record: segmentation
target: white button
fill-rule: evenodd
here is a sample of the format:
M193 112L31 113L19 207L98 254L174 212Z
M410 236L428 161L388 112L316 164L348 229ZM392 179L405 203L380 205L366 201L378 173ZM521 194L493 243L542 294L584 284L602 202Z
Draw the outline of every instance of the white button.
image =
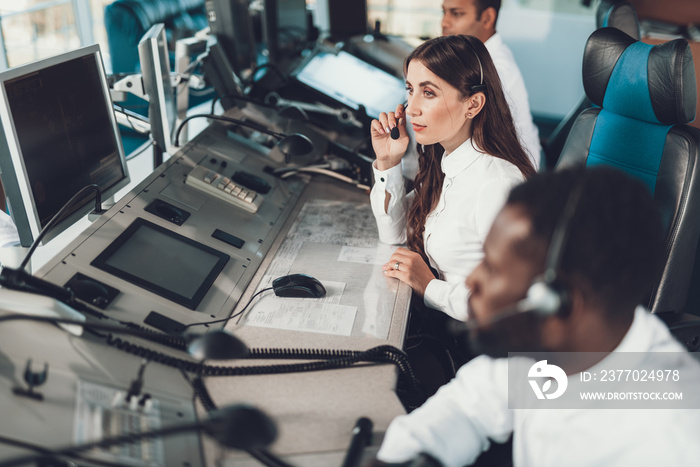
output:
M206 173L203 180L207 183L211 183L218 175L215 171L210 170L207 174Z

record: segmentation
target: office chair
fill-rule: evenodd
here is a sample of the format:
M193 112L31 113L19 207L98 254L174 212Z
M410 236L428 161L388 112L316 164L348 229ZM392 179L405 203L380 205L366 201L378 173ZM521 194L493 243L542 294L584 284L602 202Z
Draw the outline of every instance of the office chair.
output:
M639 20L634 7L625 0L601 0L596 10L596 28L613 27L620 29L638 41L641 37ZM547 167L551 168L555 166L574 121L583 110L594 105L584 94L575 107L562 119L549 136L543 146Z
M204 4L204 0L116 0L106 6L104 12L104 20L110 52L112 73L131 73L140 72L138 49L138 44L143 35L156 23L165 23L169 44L173 45L177 39L190 36L208 25ZM175 57L171 57L172 64Z
M557 169L579 163L589 166L603 164L615 166L640 179L652 192L655 204L659 207L666 229L666 261L659 279L650 294L646 306L654 313L664 313L673 330L696 325L695 320L679 322L678 314L684 307L688 294L700 229L700 174L699 157L700 130L686 125L695 118L697 90L693 60L688 43L683 38L654 46L637 41L619 29L608 27L593 32L585 47L583 61L583 84L588 97L596 107L584 110L575 121L561 154ZM676 334L689 345L697 345L698 334L689 337Z

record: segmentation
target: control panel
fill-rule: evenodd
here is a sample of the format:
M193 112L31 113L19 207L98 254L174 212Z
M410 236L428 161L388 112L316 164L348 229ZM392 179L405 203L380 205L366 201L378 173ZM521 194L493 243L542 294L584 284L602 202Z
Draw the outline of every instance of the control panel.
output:
M170 327L228 317L295 206L306 184L299 178L282 180L268 172L281 166L282 157L273 150L242 145L230 138L222 126L213 124L150 175L41 269L35 274L59 285L68 284L80 272L81 287L91 280L118 292L102 299L89 294L101 288L84 287L92 305L99 303L101 312L120 320L148 326L147 316L153 312L168 319Z

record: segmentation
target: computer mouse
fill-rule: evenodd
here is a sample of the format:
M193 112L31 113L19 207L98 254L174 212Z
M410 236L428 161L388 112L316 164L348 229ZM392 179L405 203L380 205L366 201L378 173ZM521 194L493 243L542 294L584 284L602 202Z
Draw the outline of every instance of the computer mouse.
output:
M290 274L292 275L283 276L273 280L272 286L274 291L277 296L284 297L313 298L320 298L325 296L326 291L323 285L315 278L311 276L303 274Z

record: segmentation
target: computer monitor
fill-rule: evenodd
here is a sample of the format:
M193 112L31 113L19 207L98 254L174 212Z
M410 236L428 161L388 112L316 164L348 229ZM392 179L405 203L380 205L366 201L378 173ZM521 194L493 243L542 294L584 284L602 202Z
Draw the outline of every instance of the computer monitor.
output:
M345 0L325 0L328 4L328 12L329 32L332 40L337 41L345 40L352 36L366 34L368 30L367 0L355 0L351 1Z
M129 183L128 169L115 118L99 45L91 45L74 51L21 66L0 73L0 170L10 213L17 227L22 246L30 246L41 230L72 196L87 185L98 184L104 200ZM90 195L85 197L44 238L44 242L49 241L85 215L93 206Z
M151 127L151 134L156 146L154 153L154 168L162 163L162 152L172 152L173 146L173 137L177 116L176 100L170 77L170 64L164 23L159 23L152 26L141 39L138 45L138 50L143 82L145 91L148 95L149 105L148 115Z
M242 85L241 81L234 71L229 60L216 36L209 36L207 40L207 55L202 64L202 69L205 79L215 90L220 99L223 108L226 110L237 105L238 101L233 96L243 95Z
M264 0L264 20L263 24L264 38L269 55L268 59L273 62L294 55L302 45L307 43L309 36L309 19L305 0Z
M358 110L361 104L364 107L368 117L377 118L381 112L395 109L397 105L403 103L406 99L405 82L398 78L344 51L337 52L333 51L317 50L307 58L292 75L297 81L322 94L353 109Z
M211 33L215 35L222 46L235 72L241 75L247 70L251 69L257 61L256 47L249 10L249 0L205 0L205 6Z

